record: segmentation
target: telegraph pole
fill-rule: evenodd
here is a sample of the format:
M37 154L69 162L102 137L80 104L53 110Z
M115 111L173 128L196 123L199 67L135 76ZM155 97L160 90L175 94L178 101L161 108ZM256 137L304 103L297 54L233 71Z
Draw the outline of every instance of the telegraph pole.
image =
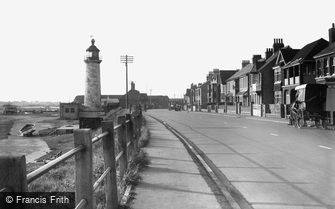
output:
M152 89L150 89L150 110L151 108L151 95Z
M120 59L121 63L124 63L126 68L126 88L125 103L126 109L128 109L128 63L133 63L133 56L123 55L121 55Z

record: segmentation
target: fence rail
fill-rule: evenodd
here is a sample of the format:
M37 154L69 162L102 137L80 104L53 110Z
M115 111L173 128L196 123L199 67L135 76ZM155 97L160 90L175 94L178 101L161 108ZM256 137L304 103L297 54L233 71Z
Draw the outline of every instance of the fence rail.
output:
M29 184L40 177L59 164L72 157L75 157L75 193L76 209L84 208L89 209L95 208L95 204L93 196L93 193L104 181L106 201L105 209L117 209L120 195L117 186L117 164L119 168L120 179L123 179L125 172L128 167L128 163L138 151L138 140L141 134L142 120L142 116L139 112L135 112L127 115L118 117L118 123L115 127L112 121L102 121L102 133L95 137L92 137L92 130L88 129L79 129L74 131L74 148L59 157L30 173L26 175L26 163L25 156L0 156L0 192L26 192ZM93 160L92 145L102 139L102 144L104 164L105 169L102 175L93 183ZM115 153L115 141L114 132L116 133L118 142L121 148L118 153Z

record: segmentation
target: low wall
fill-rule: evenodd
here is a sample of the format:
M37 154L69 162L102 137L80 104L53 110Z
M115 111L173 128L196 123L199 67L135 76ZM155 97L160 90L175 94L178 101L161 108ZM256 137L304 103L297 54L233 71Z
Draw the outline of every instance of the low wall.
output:
M281 116L281 105L279 104L268 104L270 105L266 105L266 112L267 116L277 117L280 118Z
M227 105L227 113L230 114L236 114L236 106L234 105Z
M260 104L253 104L253 116L256 116L261 117L262 115L262 105Z
M251 115L251 107L249 106L241 106L241 115Z

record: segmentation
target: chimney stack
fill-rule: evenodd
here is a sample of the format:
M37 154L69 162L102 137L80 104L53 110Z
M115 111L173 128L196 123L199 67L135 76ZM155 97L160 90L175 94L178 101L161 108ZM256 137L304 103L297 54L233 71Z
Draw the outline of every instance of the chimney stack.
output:
M265 54L265 59L267 59L273 55L273 49L271 48L267 48Z
M249 60L242 60L242 67L243 69L246 65L250 64L250 61Z
M252 62L254 64L256 64L258 60L262 59L262 56L260 55L253 55Z
M332 28L329 29L329 44L332 44L335 40L335 25L333 22L332 24Z
M273 53L279 50L283 47L284 47L283 40L284 39L274 39L273 49Z
M133 90L134 92L135 88L135 84L132 80L131 85L131 90Z

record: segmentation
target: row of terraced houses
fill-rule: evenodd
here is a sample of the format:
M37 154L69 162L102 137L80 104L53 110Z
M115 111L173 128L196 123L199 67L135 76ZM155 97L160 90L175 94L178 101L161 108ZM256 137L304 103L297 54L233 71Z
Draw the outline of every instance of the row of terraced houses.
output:
M313 83L319 83L327 85L327 105L326 110L334 124L335 98L335 27L333 23L329 31L329 41L322 38L309 43L300 49L295 49L288 45L284 44L283 39L274 39L273 46L265 50L265 56L259 55L253 55L251 61L243 59L241 69L235 70L226 70L214 69L207 74L205 82L197 84L192 84L184 96L185 102L189 108L195 111L213 111L221 113L227 113L248 114L256 116L269 116L287 118L289 111L289 106L293 101L295 97L295 87L299 85Z

